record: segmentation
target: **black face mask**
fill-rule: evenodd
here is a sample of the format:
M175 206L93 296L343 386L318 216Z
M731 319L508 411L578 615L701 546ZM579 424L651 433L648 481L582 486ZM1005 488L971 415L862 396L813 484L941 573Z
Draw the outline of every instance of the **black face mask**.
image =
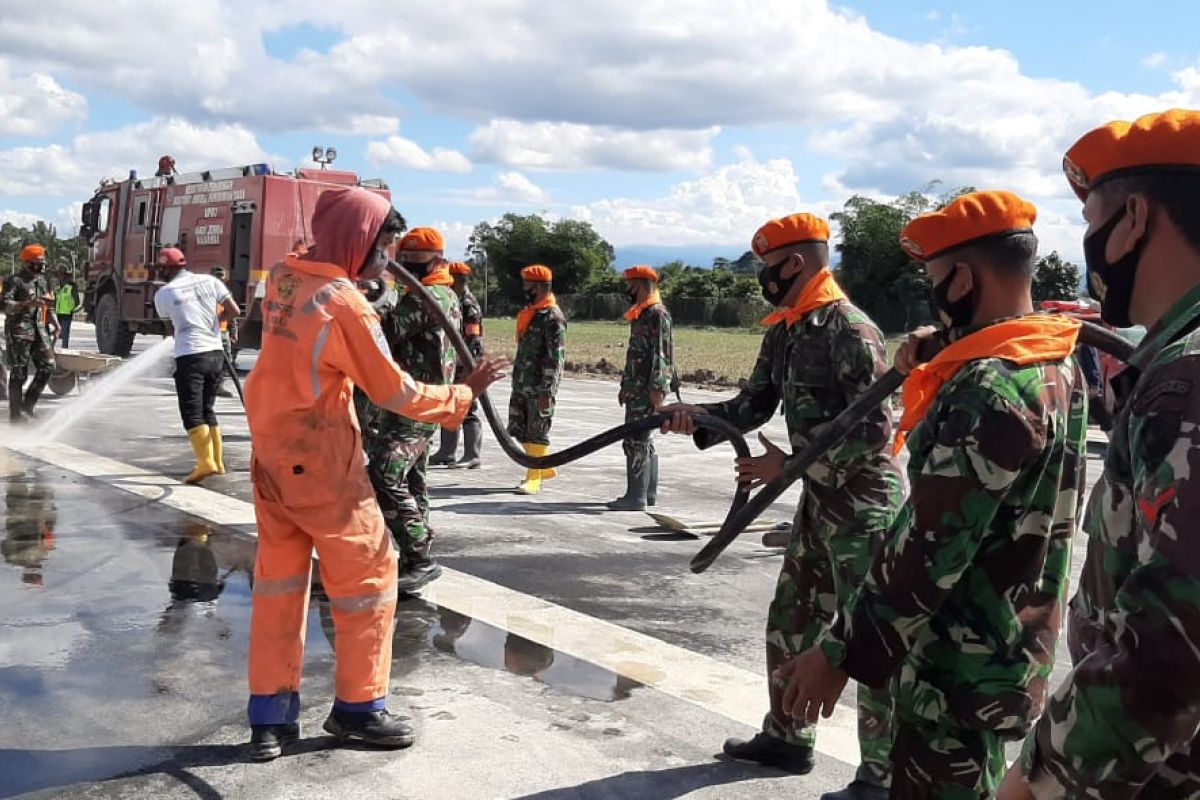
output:
M959 299L951 301L948 296L951 282L960 266L956 265L949 275L939 283L933 286L931 292L931 300L935 311L946 325L951 328L958 328L967 326L972 322L976 308L976 302L977 284L973 286L972 290Z
M430 271L434 261L422 262L405 262L401 262L401 266L412 275L419 279L424 278Z
M527 302L531 304L537 301L538 297L538 290L531 288L524 290L524 294Z
M630 304L635 305L638 301L638 293L636 289L626 289L626 295Z
M1133 325L1129 312L1133 289L1143 247L1148 239L1144 236L1130 252L1111 264L1106 261L1105 252L1111 233L1127 213L1127 208L1123 207L1098 229L1084 238L1083 244L1089 295L1101 303L1101 317L1104 322L1119 328L1127 328Z
M792 288L799 276L799 272L787 279L781 278L781 273L784 265L792 259L789 258L778 264L771 267L764 266L759 272L757 277L764 299L773 306L780 306L785 298Z

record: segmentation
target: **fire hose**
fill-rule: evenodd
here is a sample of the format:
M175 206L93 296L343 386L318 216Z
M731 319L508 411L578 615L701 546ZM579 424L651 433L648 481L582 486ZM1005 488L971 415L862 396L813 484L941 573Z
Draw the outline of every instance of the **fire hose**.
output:
M907 375L893 368L882 375L836 417L817 431L803 449L787 458L782 473L765 485L751 498L748 486L740 483L721 528L689 563L694 574L704 572L730 544L813 465L827 450L841 442L857 424L901 387ZM521 466L532 469L546 469L570 463L630 436L660 428L672 415L659 413L615 427L559 452L541 457L528 456L506 431L485 391L479 398L490 426L506 455ZM419 280L393 261L389 261L388 269L419 298L447 335L462 362L472 369L476 363L461 334ZM1078 340L1125 362L1134 350L1133 344L1099 325L1083 322ZM692 417L697 426L709 428L728 440L740 458L750 455L745 439L733 425L713 415L699 414ZM922 359L927 360L934 354L922 351Z

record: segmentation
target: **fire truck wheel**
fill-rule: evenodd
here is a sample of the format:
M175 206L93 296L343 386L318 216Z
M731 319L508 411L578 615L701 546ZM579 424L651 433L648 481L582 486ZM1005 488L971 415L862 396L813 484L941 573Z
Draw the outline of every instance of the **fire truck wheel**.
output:
M101 353L126 357L130 355L135 334L121 321L116 298L111 291L98 298L94 314L97 345Z
M65 370L57 370L52 375L47 385L55 395L62 396L68 394L76 387L77 381L77 377L75 373Z

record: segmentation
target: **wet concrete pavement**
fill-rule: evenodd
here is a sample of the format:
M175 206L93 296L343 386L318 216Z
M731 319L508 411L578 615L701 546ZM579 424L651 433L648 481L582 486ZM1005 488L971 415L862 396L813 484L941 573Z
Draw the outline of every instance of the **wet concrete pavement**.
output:
M712 760L725 735L751 733L747 713L720 713L662 676L604 659L545 620L566 618L641 634L676 648L664 671L687 671L679 653L725 665L749 685L762 669L761 628L780 559L749 534L702 576L692 575L685 566L701 542L662 534L643 515L605 512L602 504L623 489L620 447L568 468L536 498L509 494L521 474L488 438L483 471L433 473L437 557L454 570L495 585L511 610L473 614L454 609L453 577L433 584L430 599L412 598L397 609L392 706L415 718L419 744L399 755L331 747L319 729L332 697L329 613L318 591L310 614L301 743L297 753L267 766L243 764L246 647L253 548L252 524L214 524L202 501L190 515L167 503L122 491L113 473L91 480L36 459L36 447L0 460L4 484L0 579L0 719L0 795L96 797L646 797L815 797L851 779L850 761L822 755L816 773L803 778ZM163 373L138 382L61 438L71 448L172 477L187 473L191 453L178 421L171 381ZM683 437L659 438L663 462L662 510L692 521L719 521L731 496L729 450L697 454ZM566 381L555 428L555 443L572 443L620 421L613 383ZM206 485L233 502L249 500L248 437L235 400L220 401L230 474ZM526 599L557 604L561 615L521 618ZM789 519L795 492L776 507L773 519ZM72 333L86 349L89 329ZM772 437L783 442L782 426L773 424ZM436 605L442 581L447 607Z

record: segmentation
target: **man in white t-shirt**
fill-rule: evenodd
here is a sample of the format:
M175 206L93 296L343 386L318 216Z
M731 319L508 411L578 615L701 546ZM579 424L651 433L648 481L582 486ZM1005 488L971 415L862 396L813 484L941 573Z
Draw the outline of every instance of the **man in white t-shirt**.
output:
M175 338L175 381L181 417L196 457L196 467L184 481L190 484L198 483L213 474L224 474L223 445L214 407L224 365L224 354L220 332L220 323L237 317L240 310L226 286L212 275L198 275L187 270L185 255L178 248L163 248L157 260L162 276L167 282L157 290L154 299L156 311Z

